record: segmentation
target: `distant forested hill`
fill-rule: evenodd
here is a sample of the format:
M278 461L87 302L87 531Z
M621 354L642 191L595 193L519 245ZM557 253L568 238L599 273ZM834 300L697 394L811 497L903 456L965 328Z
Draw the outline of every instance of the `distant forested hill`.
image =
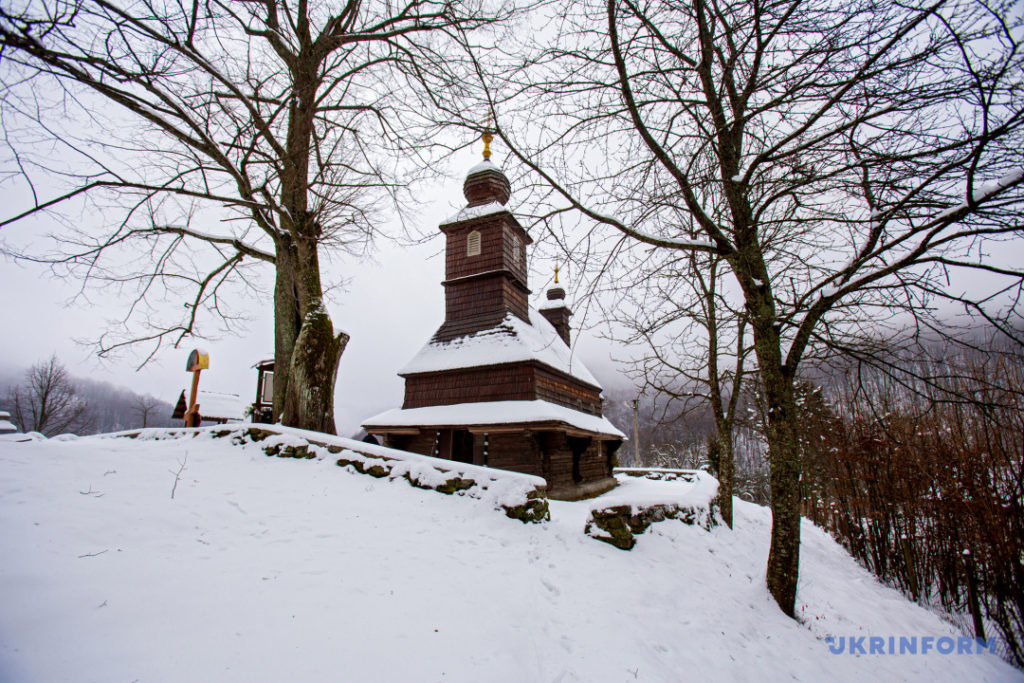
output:
M89 406L90 424L87 429L79 430L81 435L117 431L142 427L144 423L148 427L161 427L180 426L182 421L170 419L174 408L170 403L158 400L151 396L138 394L126 388L106 382L87 379L74 378L75 391ZM24 371L5 369L0 374L0 409L13 412L10 400L10 392L24 380Z

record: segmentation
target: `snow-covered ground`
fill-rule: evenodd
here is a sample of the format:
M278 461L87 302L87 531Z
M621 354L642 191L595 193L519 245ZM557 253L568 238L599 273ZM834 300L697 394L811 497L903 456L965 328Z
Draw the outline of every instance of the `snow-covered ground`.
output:
M96 438L0 444L0 681L615 681L973 681L1024 680L1024 676L990 654L832 655L824 637L957 637L951 626L876 582L819 529L805 525L797 623L780 614L763 582L770 518L767 510L737 501L735 531L719 527L710 532L671 520L653 525L629 553L582 535L591 503L551 503L552 521L530 525L509 519L485 500L445 495L342 470L330 461L269 458L256 445L232 446L229 439L201 439L149 441ZM173 500L170 492L184 462Z

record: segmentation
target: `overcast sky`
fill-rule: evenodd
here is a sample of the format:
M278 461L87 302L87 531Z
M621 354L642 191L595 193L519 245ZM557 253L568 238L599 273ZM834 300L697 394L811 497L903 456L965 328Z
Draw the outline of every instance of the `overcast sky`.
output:
M336 396L336 414L339 433L352 433L364 419L402 402L403 383L396 373L430 337L443 320L444 242L437 224L465 204L461 187L466 171L480 162L481 143L477 142L437 168L435 183L423 193L433 199L419 211L413 230L433 237L421 244L402 246L381 240L371 260L322 260L325 281L349 279L349 290L335 293L325 302L334 324L352 336L341 361ZM55 353L76 375L115 383L172 403L190 380L184 368L189 351L197 346L210 351L211 367L202 377L203 389L239 394L247 404L255 397L256 372L251 366L274 353L270 295L233 302L250 316L244 333L211 340L186 340L180 349L165 348L148 364L139 370L140 355L124 354L113 360L97 360L95 346L79 343L97 340L112 321L122 316L129 302L110 292L90 292L90 306L80 300L70 305L79 285L58 279L44 266L13 262L0 255L0 376L9 376ZM569 303L573 310L574 350L607 389L630 384L611 357L626 358L631 351L597 339L591 332L579 330L599 324L597 307L588 308L576 296L572 271L568 272ZM0 243L41 252L48 249L41 237L54 225L44 217L1 228ZM83 122L65 113L53 115L60 125L103 128L94 135L134 124L131 117L109 107L86 109L93 120ZM27 189L16 177L0 186L1 216L8 217L33 203ZM551 261L531 260L532 304L543 298L552 280ZM1016 266L1024 253L1024 243L986 248L988 261ZM981 279L974 273L954 275L947 287L957 292L976 287ZM68 151L46 144L42 135L39 156L58 165ZM5 131L20 144L30 148L39 134L9 129L10 121L4 120ZM103 225L105 217L96 211L77 217L81 223ZM523 206L514 185L510 209L527 213L534 207ZM184 301L165 301L169 311L181 312ZM0 159L4 172L15 172L11 159ZM503 163L501 142L495 144L495 162ZM116 162L131 166L134 160L117 157ZM42 191L40 202L54 195ZM847 255L836 254L840 263Z
M348 291L336 293L328 308L336 327L349 332L352 338L341 360L336 393L336 416L340 434L356 431L361 420L402 402L403 383L396 373L429 338L444 319L443 236L436 226L465 203L461 187L466 171L480 160L480 144L452 159L447 177L439 173L434 201L423 208L418 229L434 236L425 244L401 246L381 241L372 261L347 260L325 266L325 280L342 276L352 278ZM208 341L186 342L180 350L167 349L142 369L136 368L141 358L127 354L114 361L96 359L95 348L75 341L96 340L110 320L123 313L126 302L115 297L91 297L92 305L68 303L77 291L75 283L58 279L44 266L1 260L0 265L0 290L3 294L0 342L0 370L9 375L55 353L76 375L107 381L172 402L191 379L184 369L188 352L197 345L211 353L211 369L203 373L200 388L239 394L248 402L254 399L256 374L251 365L274 354L270 300L251 301L244 307L252 314L245 334ZM575 349L605 386L625 383L608 356L625 354L588 333L581 334ZM535 265L530 281L533 303L544 296L552 277L545 263L540 273ZM31 239L38 226L23 224L5 228L4 238L9 244ZM17 201L8 188L0 197L8 206ZM514 211L517 205L514 187L510 206ZM585 320L573 319L575 329ZM583 307L569 304L582 315Z

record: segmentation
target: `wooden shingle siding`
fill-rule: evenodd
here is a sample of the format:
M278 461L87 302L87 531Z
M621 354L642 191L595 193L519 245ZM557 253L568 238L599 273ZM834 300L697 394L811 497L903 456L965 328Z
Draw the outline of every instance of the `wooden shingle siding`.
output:
M489 434L488 466L542 476L543 455L535 439L530 438L521 432L517 433Z
M448 231L447 236L445 279L450 280L473 274L499 270L503 267L504 248L503 243L503 227L507 218L499 215L486 217L478 221L468 222ZM480 253L476 256L468 256L465 246L468 234L474 230L480 232Z
M485 275L477 278L445 283L446 313L445 322L451 322L487 313L499 313L504 318L503 301L504 296L503 279L499 273L491 276Z
M544 472L542 476L547 480L549 489L565 488L611 476L612 472L611 461L606 442L588 438L585 450L580 454L578 466L579 482L575 479L573 450L569 439L564 432L542 432L538 439L544 454Z
M566 345L571 345L569 320L570 316L569 308L564 307L553 309L541 309L539 312L555 329Z
M567 375L556 373L544 367L537 367L535 383L536 391L536 398L594 415L601 416L601 402L600 393L596 390L580 383Z
M430 456L434 456L433 449L436 433L436 431L429 428L424 428L419 435L395 435L393 434L385 435L383 445L390 447Z
M408 376L406 380L405 400L403 405L404 409L463 403L510 400L533 400L535 396L532 366L524 364L505 365L462 369Z
M446 316L444 324L435 335L436 339L446 340L472 332L493 327L511 313L525 321L529 320L527 296L529 292L514 280L510 280L504 271L496 271L465 279L445 282ZM496 321L492 324L479 326L485 322Z
M505 204L510 196L510 185L507 178L500 170L494 169L476 173L467 177L463 187L463 191L470 207L486 204L495 201Z
M518 400L544 400L593 415L601 415L601 400L598 390L581 383L568 375L556 372L534 361L475 367L407 375L404 409L485 401Z

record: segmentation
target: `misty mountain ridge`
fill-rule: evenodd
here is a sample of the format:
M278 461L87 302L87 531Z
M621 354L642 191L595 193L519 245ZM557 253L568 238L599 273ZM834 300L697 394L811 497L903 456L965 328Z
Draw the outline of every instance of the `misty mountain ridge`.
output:
M109 382L77 377L73 377L72 381L78 397L88 405L89 419L87 428L80 430L80 435L87 435L120 431L142 427L165 427L180 426L180 420L172 420L173 404L149 395L140 394ZM11 392L25 380L25 371L6 369L0 372L0 411L7 411L14 414ZM148 407L143 424L143 400Z

